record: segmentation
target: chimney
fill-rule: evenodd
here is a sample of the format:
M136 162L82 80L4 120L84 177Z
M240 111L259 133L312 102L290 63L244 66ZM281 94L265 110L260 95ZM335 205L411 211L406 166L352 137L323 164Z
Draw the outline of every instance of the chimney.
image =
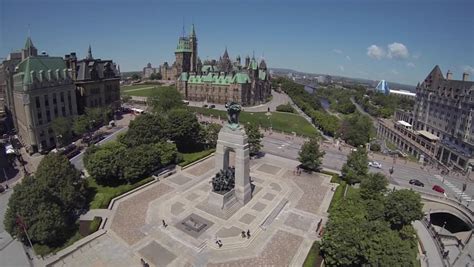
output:
M464 71L462 80L464 81L468 81L469 79L469 73L465 72Z
M451 80L452 78L452 72L451 74L450 70L448 70L446 78L446 80Z

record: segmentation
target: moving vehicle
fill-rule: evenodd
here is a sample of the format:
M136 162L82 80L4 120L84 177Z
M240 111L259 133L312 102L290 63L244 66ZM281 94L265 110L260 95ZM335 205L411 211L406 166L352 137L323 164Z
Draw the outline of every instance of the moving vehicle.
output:
M80 148L78 147L73 143L71 144L70 144L65 147L64 147L57 149L56 148L52 150L51 151L51 152L56 153L58 153L65 156L69 159L73 158L74 157L80 153Z
M409 184L417 186L424 187L424 183L423 183L417 179L411 179L409 182Z
M372 161L368 163L369 167L372 167L380 169L382 168L382 164L378 162L374 161Z
M443 193L444 195L445 191L442 187L438 185L434 185L432 188L432 190L437 191L435 192Z

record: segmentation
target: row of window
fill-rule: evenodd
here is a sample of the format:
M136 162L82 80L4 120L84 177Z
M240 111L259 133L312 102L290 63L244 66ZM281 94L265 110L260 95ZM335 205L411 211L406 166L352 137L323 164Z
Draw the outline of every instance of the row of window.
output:
M45 123L50 123L52 119L51 110L54 114L54 117L67 116L66 112L66 108L64 98L65 95L64 92L60 92L59 97L60 95L60 100L62 105L57 105L57 93L52 93L53 105L51 108L49 102L49 95L47 94L43 96L44 100L44 104L46 120L43 120L43 115L41 107L41 97L37 96L35 97L37 116L38 125L42 125ZM72 105L72 101L71 92L68 90L67 94L69 114L73 114ZM59 109L60 107L61 114L59 114Z

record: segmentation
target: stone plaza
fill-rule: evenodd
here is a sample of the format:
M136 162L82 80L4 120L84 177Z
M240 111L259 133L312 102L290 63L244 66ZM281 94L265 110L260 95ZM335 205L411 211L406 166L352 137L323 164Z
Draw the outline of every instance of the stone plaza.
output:
M299 162L267 154L263 157L250 160L250 176L253 186L252 198L243 206L235 205L223 212L208 205L209 192L211 191L211 178L215 173L215 156L211 157L148 186L117 201L112 208L112 214L105 226L106 233L55 263L54 266L141 266L141 258L151 266L301 266L313 242L319 239L316 230L321 219L325 222L327 218L327 212L335 185L330 183L330 176L318 173L309 174L304 172L297 177L294 171ZM250 233L250 237L242 237L242 231ZM236 160L231 153L229 165ZM220 239L221 247L215 242Z

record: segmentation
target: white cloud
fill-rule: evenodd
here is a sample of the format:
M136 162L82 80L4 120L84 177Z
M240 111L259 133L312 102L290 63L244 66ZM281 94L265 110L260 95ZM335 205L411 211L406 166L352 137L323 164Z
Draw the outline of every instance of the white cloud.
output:
M409 53L407 48L404 44L395 42L393 43L388 45L388 52L387 57L390 58L400 59L404 59L409 57Z
M344 66L340 65L338 67L343 73L345 69L344 70Z
M473 67L469 65L466 65L462 67L463 71L474 75L474 67Z
M334 49L331 51L337 54L341 54L344 52L342 50L338 49Z
M349 61L351 61L351 57L347 55L346 54L346 59Z
M367 55L371 58L380 60L381 59L385 56L385 52L382 48L377 46L378 45L372 45L367 48Z
M412 58L417 59L418 59L422 56L418 53L416 53L412 55Z
M415 67L415 64L412 62L408 62L406 65L408 66L406 67L413 68Z
M392 74L396 75L400 74L399 73L397 70L393 69L391 71Z

